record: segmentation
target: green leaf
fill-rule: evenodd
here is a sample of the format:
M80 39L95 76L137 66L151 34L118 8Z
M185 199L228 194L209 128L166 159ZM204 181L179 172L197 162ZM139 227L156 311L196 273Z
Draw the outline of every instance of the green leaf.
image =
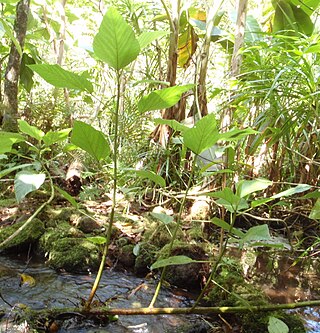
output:
M197 262L189 257L181 255L182 256L173 256L166 259L162 259L158 260L151 266L151 270L155 269L172 265L181 265Z
M25 141L25 137L18 133L16 133L0 131L0 154L3 154L11 151L12 147L12 145L16 143Z
M28 66L26 65L35 64L35 62L33 58L25 53L23 53L22 60L21 59L20 77L20 81L23 85L26 90L30 93L31 90L34 83L33 78L34 73L33 72L30 68L26 67Z
M24 199L27 194L37 189L44 183L45 179L45 174L40 174L30 171L21 171L16 174L14 182L14 187L16 199L19 203L23 199Z
M50 84L58 88L63 88L74 89L82 91L86 90L90 93L94 92L93 91L93 87L92 83L82 76L66 70L56 64L55 65L45 64L38 64L34 65L26 65L38 74L46 81Z
M106 243L106 237L100 236L95 236L91 237L87 237L86 239L90 241L95 244L100 245L102 245Z
M234 128L229 131L224 133L220 133L220 137L219 140L230 141L238 141L247 136L253 134L258 134L261 132L251 129L252 128L248 128L242 129Z
M316 199L320 198L320 190L315 190L315 191L307 193L307 194L301 197L301 199L305 199L312 198Z
M281 320L275 317L271 316L269 317L268 328L268 332L271 333L288 333L289 331L289 329L287 325Z
M309 215L310 220L311 219L320 220L320 199L318 198L316 202Z
M267 224L265 224L263 225L255 226L250 228L245 234L244 232L244 237L242 238L243 242L250 243L250 242L259 241L264 241L271 240L271 235L270 237L269 229Z
M157 110L168 108L176 104L180 99L183 93L187 92L195 86L192 83L187 85L179 86L175 86L154 91L147 95L141 98L138 104L138 108L141 113L148 111Z
M190 128L182 124L175 120L171 119L165 119L158 118L154 119L154 121L155 124L167 125L171 127L174 131L178 131L183 132L189 129Z
M205 194L211 197L219 198L220 199L216 202L221 205L231 212L236 212L242 210L247 209L249 206L246 200L233 193L233 191L229 188L227 187L223 189L225 190Z
M291 1L295 6L299 6L304 12L310 16L319 6L320 2L320 0L302 0L304 1L298 0L291 0Z
M278 198L290 196L294 194L300 193L308 190L312 187L311 186L307 184L299 184L297 186L284 191L272 196L271 198L273 199L277 199Z
M249 180L243 180L238 183L236 193L242 198L243 198L252 193L260 191L265 189L273 184L273 182L266 179L258 178L259 179Z
M54 131L56 132L51 131L47 132L43 138L44 143L48 146L49 146L55 143L65 140L68 136L70 132L73 129L69 128L68 129L64 129L59 131Z
M117 70L122 69L136 59L140 52L140 46L132 28L129 26L115 8L110 8L105 15L100 26L99 31L95 37L93 44L94 54L101 60L107 63L111 67Z
M152 216L165 224L169 224L169 223L173 222L174 218L173 217L163 213L159 213L151 212L151 214Z
M164 188L166 185L165 179L162 176L158 175L151 171L141 170L133 170L137 175L138 176L142 178L146 178L152 181L156 184Z
M227 231L228 233L230 230L230 224L219 218L215 217L211 219L212 223ZM232 228L231 233L238 237L242 239L245 235L242 231L236 228Z
M13 167L9 168L6 169L1 171L0 174L0 178L1 178L9 174L14 171L15 171L19 169L27 168L33 166L33 164L28 163L30 164L17 165Z
M142 34L138 36L138 40L141 50L158 38L166 35L170 33L166 31L146 31L148 32L143 32Z
M105 138L102 132L95 129L92 126L80 121L75 121L74 126L72 130L71 143L79 147L87 152L98 161L102 160L109 156L110 152L110 148L108 143Z
M71 205L77 209L79 209L79 205L75 199L68 193L60 188L56 186L55 187L55 188L65 199L71 203Z
M22 120L18 120L18 123L20 131L34 138L39 141L41 141L44 135L45 135L44 132L39 129L35 126L29 125L26 121Z
M4 19L0 18L0 22L6 33L11 40L14 44L20 56L22 57L22 50L20 44L16 38L15 37L13 33L13 29L8 25Z
M203 151L211 147L219 140L220 136L217 127L216 119L214 114L209 114L197 122L194 127L187 130L183 132L184 144L196 154L199 155Z

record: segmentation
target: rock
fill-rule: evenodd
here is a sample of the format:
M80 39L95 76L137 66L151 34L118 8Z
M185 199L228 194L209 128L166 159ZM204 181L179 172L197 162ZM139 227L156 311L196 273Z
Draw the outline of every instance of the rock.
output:
M100 261L100 252L98 246L89 241L84 238L63 238L55 241L53 245L49 254L49 258L47 262L51 267L57 270L64 270L70 272L81 272L89 270L95 270L99 267Z
M93 231L101 228L101 226L98 222L91 218L86 216L81 216L76 223L76 227L80 230L85 233L92 233Z
M17 251L23 250L29 248L29 245L36 243L39 238L41 237L45 230L44 223L40 220L38 218L34 218L25 228L21 230L19 234L1 248L1 250L12 251ZM25 221L21 221L10 226L0 229L0 243L1 243L10 236L18 229L24 225Z
M167 269L165 279L172 285L182 288L192 290L196 290L200 289L202 277L206 275L207 268L205 264L201 263L190 263L188 264L167 266ZM171 256L186 256L192 259L197 260L206 260L206 254L203 248L196 244L192 244L180 242L176 241L171 252ZM167 257L167 253L169 244L161 250L158 259L162 259Z
M119 252L118 257L119 262L125 267L123 268L131 268L134 266L136 257L135 256L133 253L133 251L134 245L130 244L129 244L122 247Z

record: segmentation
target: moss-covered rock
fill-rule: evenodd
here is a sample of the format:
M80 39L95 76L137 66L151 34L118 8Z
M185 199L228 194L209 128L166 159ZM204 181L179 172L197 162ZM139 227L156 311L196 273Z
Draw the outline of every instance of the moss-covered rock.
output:
M168 266L166 272L165 279L171 284L175 286L192 290L199 289L201 285L201 281L203 277L207 274L208 269L206 264L200 263L188 263L190 264ZM202 261L207 259L206 254L202 246L196 244L192 244L176 241L175 242L171 252L171 256L186 256L192 259ZM159 253L158 259L163 259L168 257L169 244L167 244Z
M134 269L134 273L138 276L144 276L150 272L150 266L155 262L156 258L156 254L158 253L159 249L160 248L158 248L152 244L148 243L141 243L140 245L139 252L135 260Z
M83 238L84 234L79 230L75 228L68 223L64 222L60 223L55 227L53 228L47 228L45 232L41 237L39 240L39 248L40 252L46 253L50 253L51 250L55 242L60 239L67 238Z
M30 244L33 244L41 237L45 230L43 222L37 218L35 218L11 240L2 248L2 250L11 251L23 250L29 247ZM24 225L25 221L21 221L10 226L0 229L0 243L2 242Z
M134 245L132 244L127 244L129 245L124 245L120 250L118 255L118 259L121 264L126 268L132 268L135 264L135 260L136 258L133 252Z
M96 270L100 263L100 252L98 246L89 241L84 238L63 238L57 240L53 243L49 254L49 258L47 262L51 267L58 270L62 269L69 272L81 272L85 271L89 269Z

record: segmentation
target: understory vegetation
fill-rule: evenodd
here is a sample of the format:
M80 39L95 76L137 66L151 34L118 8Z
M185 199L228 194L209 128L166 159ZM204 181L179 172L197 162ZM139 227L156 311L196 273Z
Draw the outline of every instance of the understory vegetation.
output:
M268 312L259 311L273 299L260 288L263 283L255 270L259 256L267 254L271 274L281 273L282 256L290 258L286 273L298 266L303 270L307 262L318 275L319 266L316 260L320 244L320 127L319 82L320 78L318 0L239 1L235 4L231 1L149 1L129 0L97 2L76 1L9 0L0 3L0 112L1 120L0 143L0 252L37 254L57 271L81 272L96 271L96 280L81 304L79 312L85 316L96 308L95 298L103 271L115 267L143 277L150 273L157 283L152 299L140 312L156 311L157 299L162 288L173 286L193 291L197 295L188 313L197 313L198 307L226 307L222 326L243 332L305 332L303 325L294 317L276 307ZM109 320L113 304L98 304ZM294 306L296 300L286 296L282 301Z

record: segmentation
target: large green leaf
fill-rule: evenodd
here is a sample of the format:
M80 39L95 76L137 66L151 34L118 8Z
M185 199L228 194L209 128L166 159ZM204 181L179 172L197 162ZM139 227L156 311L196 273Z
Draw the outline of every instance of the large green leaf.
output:
M25 141L25 137L20 134L16 133L0 131L0 154L3 154L11 151L12 149L12 145L16 143Z
M173 119L162 119L158 118L154 119L154 121L155 124L167 125L171 127L174 131L178 131L183 132L189 129L190 128L186 126Z
M26 121L22 120L18 120L18 124L20 131L34 138L39 141L44 137L45 133L35 126L29 125Z
M320 2L320 0L302 0L304 1L298 0L291 0L292 4L293 4L297 7L301 8L304 12L310 16L319 6Z
M291 188L279 193L274 195L270 198L275 199L277 199L278 198L290 196L294 194L300 193L308 190L312 187L311 186L307 184L300 184L295 187Z
M262 224L264 225L260 225L252 227L245 233L243 239L242 237L243 242L248 242L246 243L257 241L262 241L271 240L271 235L270 237L269 229L267 224Z
M270 181L266 179L258 178L259 179L249 180L243 180L238 183L236 193L242 198L243 198L252 193L257 192L263 190L272 185L272 181Z
M165 179L161 176L154 173L155 172L144 170L133 170L138 176L142 178L146 178L152 181L156 184L159 185L164 188L166 185Z
M165 224L173 223L174 219L172 216L162 213L151 212L151 215L158 220Z
M79 147L87 152L98 161L108 157L110 153L110 149L109 145L102 132L95 129L92 126L80 121L75 121L74 126L72 131L71 142L75 145Z
M195 86L192 84L181 86L175 86L154 91L147 95L143 97L138 103L138 108L141 113L148 111L157 110L168 108L176 104L180 99L183 93L193 88Z
M117 70L122 69L136 59L140 52L140 47L139 42L135 36L133 29L129 26L115 8L110 8L105 15L103 19L98 32L94 39L93 46L95 56L106 63L111 67Z
M211 219L212 223L225 230L228 232L230 232L231 227L230 224L223 220L219 218L215 217ZM240 230L236 228L232 228L231 232L235 235L241 239L246 235Z
M29 193L37 189L44 183L45 179L45 174L40 174L30 171L22 171L18 173L17 173L15 177L14 184L14 188L16 199L19 202Z
M275 32L288 30L293 31L297 33L302 33L307 35L311 35L314 29L314 25L310 18L310 14L305 11L307 7L301 8L300 0L298 5L296 5L290 0L278 0L274 2L275 9L275 13L273 25L273 31Z
M200 154L203 151L211 147L219 140L220 136L217 127L216 119L214 114L209 114L197 122L194 127L183 132L184 144L196 154Z
M17 169L29 168L34 165L30 163L27 164L17 165L13 167L8 168L4 170L1 170L0 173L0 178L1 178L9 174L14 171L19 170Z
M268 328L268 332L271 333L288 333L289 331L289 329L287 325L281 320L275 317L271 316L269 317Z
M5 31L8 36L14 44L20 56L22 57L22 50L19 42L15 37L13 33L13 28L12 30L8 24L7 24L5 20L0 17L0 22L2 26L2 27Z
M57 64L53 65L47 64L38 64L34 65L26 65L38 74L46 81L52 85L59 88L65 88L74 89L82 91L86 90L91 93L93 92L93 88L92 83L82 76L66 70L62 68Z
M170 33L169 32L163 31L145 31L147 32L143 32L140 36L139 34L138 41L141 49L143 49L144 48L156 39L166 35Z
M51 131L47 132L43 138L44 143L48 146L49 146L55 143L65 140L68 136L71 130L72 130L71 128L67 128L59 131Z
M320 220L320 199L318 198L316 202L309 215L310 220L311 219Z
M181 255L182 256L173 256L166 259L162 259L158 260L151 266L151 270L155 269L172 265L182 265L191 263L195 262L199 262L194 260L189 257Z

